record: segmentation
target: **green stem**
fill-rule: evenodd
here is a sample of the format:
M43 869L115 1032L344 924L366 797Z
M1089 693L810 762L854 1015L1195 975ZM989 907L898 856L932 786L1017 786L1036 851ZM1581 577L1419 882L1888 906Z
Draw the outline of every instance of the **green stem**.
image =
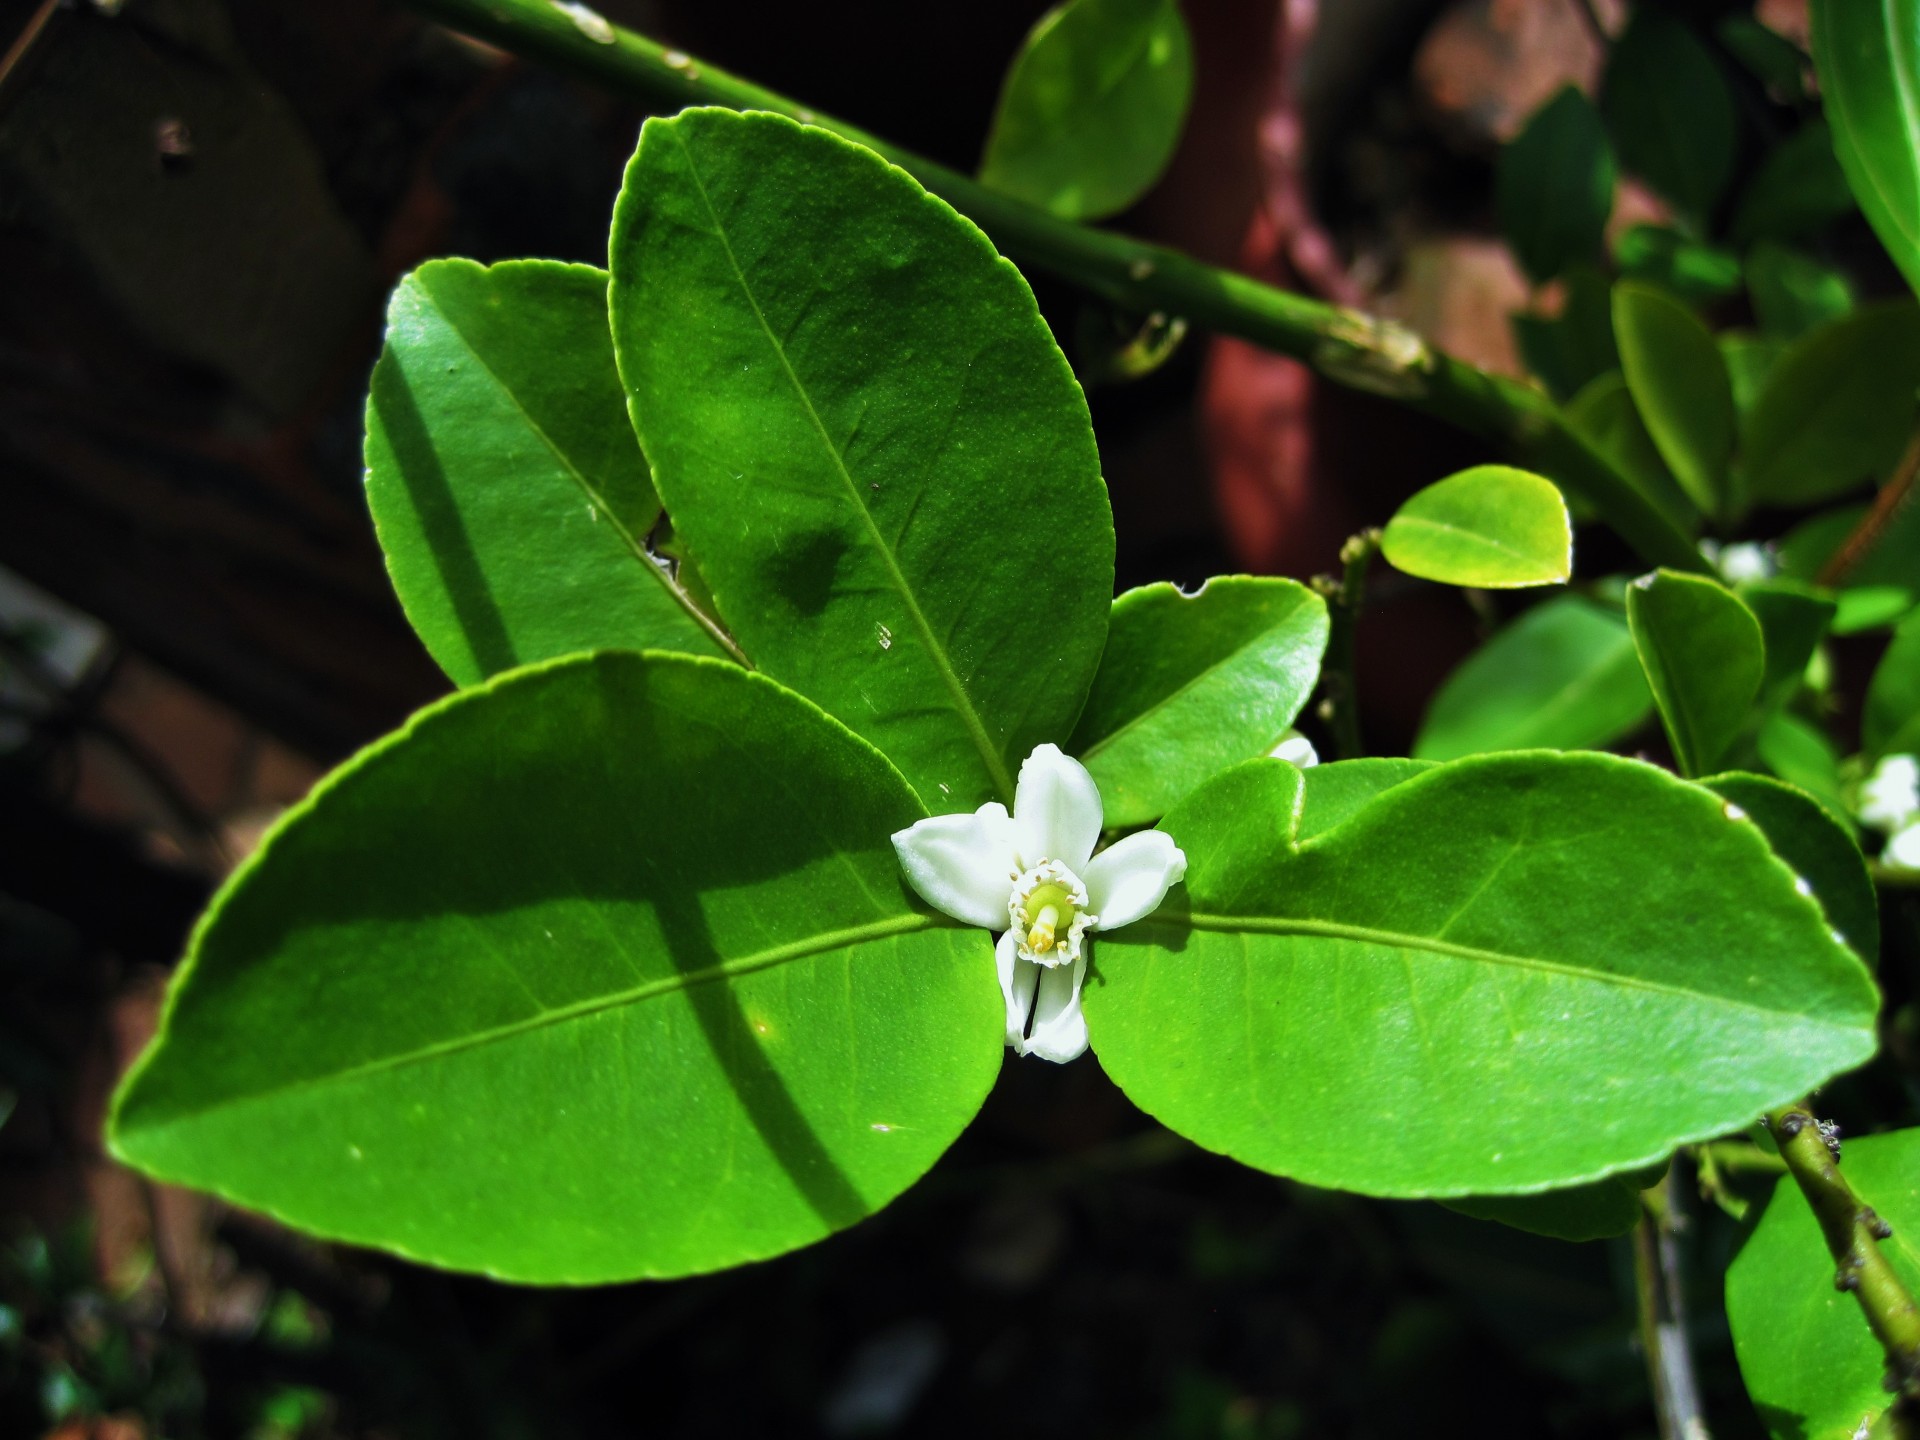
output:
M1778 1108L1766 1117L1782 1157L1814 1213L1837 1267L1835 1287L1853 1293L1887 1358L1887 1387L1896 1394L1889 1433L1909 1437L1920 1435L1920 1309L1880 1248L1879 1241L1892 1235L1889 1227L1855 1195L1839 1168L1838 1158L1805 1103Z
M1162 312L1306 361L1333 381L1386 394L1495 443L1587 502L1649 563L1705 573L1708 568L1692 541L1574 432L1544 393L1446 356L1401 326L1289 293L1161 247L1060 219L838 120L620 27L584 24L547 0L405 0L411 7L465 33L576 72L649 103L671 106L709 105L774 112L825 128L878 152L980 225L1004 250L1028 264L1051 271L1136 314Z
M1327 576L1315 581L1315 588L1329 600L1329 639L1321 677L1325 695L1321 714L1331 730L1339 760L1354 759L1364 755L1358 715L1355 631L1364 602L1367 576L1373 557L1379 552L1381 531L1371 528L1347 539L1340 552L1343 573L1337 583Z

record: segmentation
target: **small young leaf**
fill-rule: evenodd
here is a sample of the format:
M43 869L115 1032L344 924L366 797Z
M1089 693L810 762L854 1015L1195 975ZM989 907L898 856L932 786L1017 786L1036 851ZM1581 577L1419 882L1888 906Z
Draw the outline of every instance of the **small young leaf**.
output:
M1437 694L1414 746L1414 755L1427 760L1449 760L1480 753L1547 747L1569 749L1604 746L1641 728L1654 708L1624 616L1578 596L1558 596L1525 612L1455 670Z
M1012 796L1014 766L1037 744L1069 734L1101 655L1112 592L1113 529L1085 400L1022 279L973 225L872 152L772 114L699 109L647 122L616 208L611 244L613 336L632 415L662 496L730 628L759 668L809 697L886 751L932 808L945 813Z
M1862 724L1862 747L1870 756L1920 751L1920 610L1909 614L1896 628L1893 639L1877 665L1867 691Z
M1855 209L1853 197L1834 153L1831 133L1823 121L1812 119L1773 149L1743 194L1730 234L1734 243L1744 247L1762 239L1793 240L1810 236Z
M1694 777L1714 768L1744 725L1765 675L1764 639L1758 620L1740 599L1722 585L1703 577L1662 570L1641 577L1628 587L1626 609L1633 640L1682 773Z
M1602 108L1622 169L1639 176L1699 225L1707 219L1731 176L1737 145L1737 116L1733 96L1714 56L1684 23L1653 4L1640 4L1611 53L1604 81Z
M1568 84L1531 116L1523 130L1500 153L1496 181L1496 203L1502 229L1522 268L1539 284L1558 276L1570 263L1596 258L1613 202L1615 182L1614 157L1598 113L1582 91Z
M1817 327L1844 316L1854 308L1855 300L1851 283L1843 272L1769 239L1758 243L1749 254L1747 278L1752 304L1763 333L1780 341L1791 341Z
M1813 0L1810 5L1814 54L1837 158L1862 209L1887 250L1915 290L1920 293L1920 146L1913 138L1920 133L1920 14L1911 6L1887 0Z
M1068 0L1043 17L1026 38L1006 77L980 169L981 183L1070 219L1097 219L1127 208L1154 184L1174 154L1194 83L1191 43L1176 0Z
M1906 300L1868 305L1802 336L1777 363L1745 423L1742 444L1752 498L1762 503L1808 505L1839 495L1890 472L1912 430L1920 385L1920 304Z
M430 708L343 766L285 818L215 900L174 983L160 1037L121 1090L108 1133L115 1155L151 1175L213 1191L311 1232L508 1279L554 1285L689 1274L785 1252L873 1213L924 1173L971 1118L1000 1069L1002 1010L987 939L932 918L905 889L889 835L925 811L881 754L780 685L716 660L603 651L515 671Z
M1728 1269L1725 1294L1727 1316L1745 1385L1774 1440L1847 1440L1864 1433L1889 1405L1891 1397L1881 1383L1886 1359L1854 1296L1830 1283L1835 1266L1814 1214L1793 1179L1782 1176L1761 1206L1756 1223ZM1920 1290L1920 1253L1908 1238L1920 1233L1920 1129L1845 1139L1840 1169L1856 1195L1893 1228L1894 1239L1881 1249L1909 1290Z
M1738 255L1729 250L1697 241L1670 227L1643 224L1632 227L1619 236L1614 245L1614 260L1624 275L1646 281L1691 302L1705 302L1730 295L1740 288L1743 269Z
M1678 484L1648 432L1622 374L1616 369L1593 379L1567 405L1567 416L1574 429L1644 496L1684 531L1693 532L1700 523L1700 512Z
M1784 704L1799 687L1815 650L1830 628L1838 607L1832 593L1785 577L1744 582L1735 591L1760 622L1765 648L1765 674L1758 701L1762 709L1772 709Z
M1810 794L1770 777L1731 771L1700 782L1743 810L1759 827L1777 856L1811 889L1834 929L1869 966L1877 964L1879 949L1878 901L1865 861L1851 834Z
M1520 588L1566 582L1572 571L1572 526L1566 503L1554 483L1527 471L1483 464L1425 487L1402 505L1385 527L1381 541L1383 557L1403 572L1444 583L1475 588Z
M1500 1223L1529 1233L1572 1242L1608 1239L1631 1231L1641 1215L1640 1187L1630 1178L1611 1176L1587 1185L1529 1195L1470 1196L1440 1202L1449 1209L1472 1218Z
M1638 281L1622 281L1614 290L1614 321L1626 381L1641 416L1657 448L1688 497L1707 515L1721 514L1728 506L1728 467L1734 448L1736 413L1727 371L1711 333L1687 307L1663 292Z
M1193 596L1165 583L1130 590L1113 601L1107 646L1069 748L1088 768L1099 786L1108 826L1130 827L1152 822L1188 792L1220 770L1268 752L1288 730L1313 689L1328 638L1327 606L1319 596L1293 580L1234 576L1211 579Z
M1730 816L1720 798L1642 763L1598 754L1488 756L1436 767L1393 786L1333 828L1301 843L1294 824L1316 772L1260 760L1229 771L1189 797L1162 822L1189 859L1185 886L1148 919L1100 939L1084 1001L1094 1048L1108 1073L1142 1109L1205 1147L1302 1182L1389 1196L1513 1194L1579 1184L1660 1160L1678 1144L1719 1133L1872 1054L1877 997L1868 975L1749 822Z
M509 667L599 646L670 649L712 655L725 653L716 634L643 547L661 511L629 423L607 329L606 273L586 266L520 260L485 268L465 259L430 261L401 280L390 301L386 345L374 371L366 416L367 496L393 582L409 619L438 663L457 684L470 685Z

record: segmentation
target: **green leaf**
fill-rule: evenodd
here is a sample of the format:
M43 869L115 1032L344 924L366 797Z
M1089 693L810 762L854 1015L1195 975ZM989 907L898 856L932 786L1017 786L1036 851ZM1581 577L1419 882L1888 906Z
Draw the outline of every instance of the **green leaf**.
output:
M1744 247L1762 239L1790 240L1806 238L1855 210L1853 197L1835 155L1831 133L1823 121L1812 119L1775 147L1744 191L1730 232L1733 243Z
M1737 414L1743 419L1757 400L1772 369L1786 349L1785 343L1779 339L1746 331L1722 331L1715 337L1728 373Z
M1734 401L1725 365L1711 333L1686 306L1659 290L1637 281L1623 281L1614 288L1614 322L1627 384L1650 436L1684 492L1703 512L1715 516L1727 508L1728 467L1733 451L1736 425Z
M1920 376L1920 304L1907 300L1869 305L1804 335L1777 363L1745 423L1742 441L1749 485L1756 501L1807 506L1841 494L1892 470L1913 427Z
M1805 99L1809 59L1797 45L1749 15L1734 14L1721 18L1714 30L1722 45L1779 101L1796 104Z
M1660 1160L1679 1144L1721 1133L1873 1053L1876 992L1858 959L1832 939L1818 906L1800 895L1754 825L1728 817L1719 798L1641 763L1596 754L1480 756L1407 778L1332 829L1300 843L1293 823L1316 772L1260 760L1231 770L1185 800L1163 823L1190 862L1184 887L1149 918L1099 940L1084 1002L1094 1047L1107 1071L1136 1104L1203 1146L1302 1182L1392 1197L1510 1194L1564 1187ZM1705 1055L1741 1057L1738 1065L1700 1064Z
M1737 253L1692 239L1676 229L1643 223L1624 231L1614 243L1614 261L1625 275L1654 284L1691 302L1705 302L1735 293L1742 284L1742 267Z
M1614 157L1598 113L1580 89L1568 84L1530 117L1524 129L1500 152L1496 180L1496 205L1503 232L1524 270L1539 284L1555 278L1571 263L1597 258L1613 202L1615 183Z
M1152 187L1174 154L1189 104L1194 74L1190 37L1175 0L1070 0L1045 14L1028 35L1005 80L979 172L982 184L1068 219L1096 219L1125 209Z
M1316 683L1328 636L1327 605L1318 595L1292 580L1237 576L1213 578L1191 596L1164 582L1131 590L1114 600L1105 654L1069 747L1098 782L1108 826L1129 827L1150 823L1196 786L1224 768L1271 751L1292 724Z
M1920 610L1909 614L1896 628L1893 639L1877 665L1867 691L1862 723L1862 747L1870 756L1920 751Z
M1617 470L1627 481L1683 531L1691 532L1699 526L1700 512L1678 484L1648 432L1622 374L1617 369L1596 378L1577 393L1567 406L1567 417L1577 432Z
M973 225L869 150L770 114L701 109L647 122L614 214L611 299L616 353L655 481L727 624L762 670L806 695L884 750L936 812L957 811L1012 794L1012 769L1036 744L1069 734L1101 655L1112 591L1113 530L1084 398L1021 278Z
M1838 607L1832 593L1787 577L1746 582L1736 587L1736 593L1760 623L1765 647L1765 671L1758 701L1764 710L1775 708L1789 700L1800 685L1816 649L1830 628Z
M1834 1263L1812 1211L1793 1179L1782 1176L1761 1206L1756 1223L1728 1269L1725 1294L1727 1315L1743 1378L1757 1410L1776 1440L1852 1440L1888 1407L1891 1397L1881 1383L1886 1360L1854 1296L1833 1286ZM1841 1169L1854 1193L1892 1227L1894 1237L1880 1248L1910 1290L1920 1289L1920 1252L1912 1239L1920 1230L1920 1130L1902 1130L1844 1141Z
M1530 1233L1574 1243L1622 1236L1633 1229L1641 1215L1640 1188L1632 1180L1611 1176L1591 1184L1533 1195L1473 1196L1444 1201L1446 1208L1470 1217L1499 1223Z
M1920 12L1898 0L1811 0L1811 26L1815 61L1836 155L1856 198L1885 248L1916 291L1920 291Z
M366 415L366 494L402 607L434 658L457 684L468 685L519 664L606 645L724 654L718 634L643 547L661 512L627 416L607 329L605 272L584 266L520 260L485 268L467 260L432 261L404 277L390 299L386 345L373 375Z
M1698 224L1706 220L1731 177L1737 145L1737 117L1733 95L1712 53L1684 23L1651 4L1638 5L1627 28L1612 49L1604 80L1602 110L1622 168L1640 177Z
M1877 963L1879 951L1878 900L1864 859L1850 832L1837 823L1813 796L1773 778L1731 771L1700 782L1742 810L1760 828L1775 853L1795 875L1802 878L1845 943L1870 966Z
M1659 569L1628 586L1626 610L1633 640L1682 773L1694 777L1714 768L1745 723L1766 672L1763 633L1754 613L1734 594L1712 579Z
M1750 252L1747 278L1752 304L1763 332L1781 341L1792 341L1814 328L1844 316L1855 307L1852 285L1843 272L1774 241L1762 241Z
M1294 832L1295 839L1303 842L1338 826L1385 791L1435 767L1432 761L1393 757L1370 757L1313 766L1312 782L1304 786L1299 813Z
M121 1091L109 1132L113 1153L151 1175L214 1192L302 1229L445 1266L541 1284L599 1282L706 1271L800 1247L874 1212L925 1172L970 1119L1000 1068L1001 1008L987 939L933 918L906 893L888 835L925 811L882 755L781 686L718 661L603 651L515 671L428 709L337 771L282 821L214 901L172 989L160 1037Z
M1530 472L1498 465L1476 466L1423 488L1399 507L1384 529L1380 545L1385 559L1403 572L1444 583L1475 588L1520 588L1566 582L1572 572L1572 523L1566 504L1554 483Z
M1527 368L1544 382L1552 394L1564 401L1602 374L1618 370L1620 362L1612 328L1610 282L1595 266L1576 263L1567 269L1561 282L1565 297L1559 314L1551 317L1538 314L1515 314L1509 319Z
M1571 749L1606 745L1638 730L1654 707L1622 614L1577 596L1559 596L1525 612L1455 670L1435 698L1414 746L1414 755L1426 760L1450 760L1479 753L1547 747Z
M1759 758L1776 776L1814 797L1842 826L1852 826L1844 801L1837 750L1821 730L1791 711L1769 716L1757 733L1755 745Z
M1920 506L1899 506L1878 539L1849 570L1841 582L1838 611L1831 627L1834 634L1843 635L1884 626L1900 619L1920 595ZM1868 506L1857 504L1838 507L1803 522L1779 541L1779 557L1783 573L1814 581L1866 515Z

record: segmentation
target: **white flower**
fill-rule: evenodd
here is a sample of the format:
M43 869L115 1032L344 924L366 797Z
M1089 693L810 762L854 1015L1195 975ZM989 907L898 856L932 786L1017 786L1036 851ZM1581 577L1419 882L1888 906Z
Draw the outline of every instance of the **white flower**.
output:
M1049 743L1037 747L1020 768L1013 814L996 801L973 812L930 817L891 837L908 881L927 902L959 920L1002 933L995 957L1007 1012L1007 1043L1017 1052L1065 1063L1087 1049L1087 1031L1080 1004L1091 932L1115 930L1152 912L1186 873L1186 857L1165 832L1147 831L1125 837L1095 857L1104 815L1097 787L1086 768Z
M1885 757L1861 786L1858 798L1858 817L1863 824L1890 834L1904 830L1920 813L1920 763L1914 755L1898 754Z
M1890 869L1910 874L1920 873L1920 823L1910 825L1894 834L1883 849L1880 858L1883 864Z
M1290 728L1269 752L1269 756L1288 762L1301 769L1313 767L1320 763L1317 752L1311 741L1296 728Z

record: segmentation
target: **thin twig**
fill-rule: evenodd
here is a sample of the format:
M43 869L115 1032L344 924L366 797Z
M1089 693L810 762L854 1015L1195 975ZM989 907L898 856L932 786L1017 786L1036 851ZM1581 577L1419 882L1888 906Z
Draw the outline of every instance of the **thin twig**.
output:
M1666 1175L1643 1195L1643 1210L1633 1235L1639 1332L1649 1374L1661 1440L1710 1440L1686 1330L1683 1279L1678 1233L1683 1222L1677 1207L1679 1194L1671 1165Z
M1920 430L1916 430L1891 478L1880 490L1871 507L1818 574L1817 582L1823 586L1838 587L1889 532L1895 519L1911 500L1920 471Z
M1381 533L1376 527L1351 536L1343 545L1339 555L1343 568L1340 578L1320 577L1314 586L1329 602L1330 629L1322 680L1325 695L1320 713L1330 728L1339 760L1359 758L1364 752L1358 717L1355 630L1365 601L1367 576L1372 560L1379 550Z

